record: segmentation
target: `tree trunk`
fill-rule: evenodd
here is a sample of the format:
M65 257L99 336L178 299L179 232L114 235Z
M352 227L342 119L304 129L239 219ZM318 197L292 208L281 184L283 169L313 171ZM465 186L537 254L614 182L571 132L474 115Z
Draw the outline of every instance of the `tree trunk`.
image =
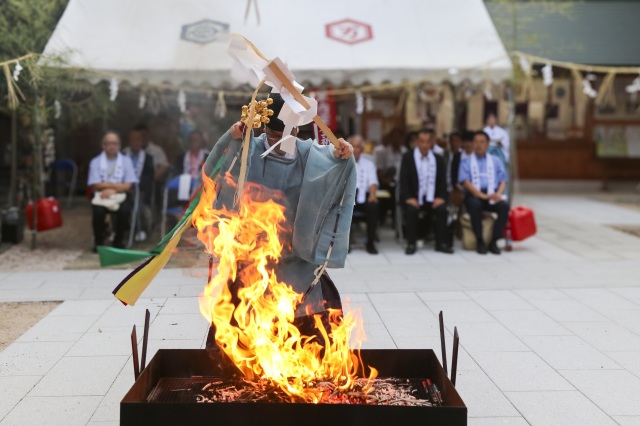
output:
M9 206L17 206L18 199L17 188L18 184L17 179L17 157L18 159L17 150L18 150L17 143L17 110L12 110L11 123L11 162L10 185Z

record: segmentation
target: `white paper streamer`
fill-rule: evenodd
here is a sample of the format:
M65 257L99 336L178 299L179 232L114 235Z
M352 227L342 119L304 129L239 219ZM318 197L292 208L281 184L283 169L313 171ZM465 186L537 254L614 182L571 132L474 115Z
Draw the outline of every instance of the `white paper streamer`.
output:
M141 110L145 108L147 100L146 96L144 93L140 93L138 106Z
M553 83L553 70L552 66L548 62L542 69L542 74L544 85L548 87L552 85Z
M118 94L119 86L118 80L114 77L111 78L109 88L109 93L110 101L113 102L116 100Z
M356 114L361 115L364 111L364 99L362 93L358 90L355 94L356 102L356 106L355 108Z
M365 107L367 112L373 111L374 107L373 106L373 99L371 95L367 95L365 99Z
M54 99L54 117L56 120L60 118L61 116L61 106L60 102L56 99L55 101Z
M217 114L220 118L224 118L225 117L227 112L227 108L224 97L224 91L220 91L218 94L218 97L216 105L216 110Z
M583 89L583 93L590 97L595 99L597 97L597 93L595 89L593 88L587 76L587 78L583 79L582 81Z
M639 76L635 78L631 84L625 87L625 91L628 93L633 94L640 92L640 76Z
M528 75L530 72L531 66L529 62L525 56L523 55L519 55L519 64L523 72Z
M187 109L186 106L187 102L186 93L182 90L180 90L178 94L177 101L178 105L180 109L181 113L185 113Z
M20 63L21 62L17 61L13 72L13 79L17 82L19 79L20 72L21 72L23 68Z
M295 81L295 77L283 60L277 57L268 62L257 54L240 35L232 35L228 51L233 60L232 71L232 77L241 82L250 84L254 87L258 86L262 80L266 80L265 84L272 87L272 92L280 93L284 101L283 108L277 117L284 122L283 138L262 155L266 155L278 146L287 153L295 153L295 137L289 135L294 127L310 123L317 114L317 103L314 99L304 96L305 101L310 105L309 110L300 104L290 92L285 88L283 83L278 76L273 73L269 67L270 62L275 64L298 92L302 94L304 87Z
M228 49L228 53L234 61L232 66L231 73L232 78L242 83L247 83L255 87L261 82L264 77L263 70L269 63L251 50L243 38L236 34L230 36L230 44Z

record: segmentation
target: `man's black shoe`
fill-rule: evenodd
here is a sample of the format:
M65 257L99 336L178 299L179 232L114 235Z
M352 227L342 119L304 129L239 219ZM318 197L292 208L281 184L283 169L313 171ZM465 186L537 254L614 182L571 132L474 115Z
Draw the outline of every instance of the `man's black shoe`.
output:
M373 243L367 243L366 247L366 251L370 254L377 255L378 253L378 251Z
M485 255L486 255L488 251L486 246L484 242L478 242L476 250L478 254Z
M499 255L501 254L501 251L497 245L498 244L494 241L492 242L491 242L488 248L489 251L494 254Z
M448 254L452 254L454 253L454 249L450 246L445 244L441 244L441 245L436 246L436 251Z
M416 245L414 244L410 244L406 246L405 254L410 255L412 255L416 253Z

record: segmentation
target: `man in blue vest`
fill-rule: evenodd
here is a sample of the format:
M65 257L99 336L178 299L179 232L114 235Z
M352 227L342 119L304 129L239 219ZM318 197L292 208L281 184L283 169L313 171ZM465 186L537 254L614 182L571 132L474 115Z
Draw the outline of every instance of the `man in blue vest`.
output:
M490 140L488 135L483 131L477 131L474 136L475 153L461 161L458 180L465 190L465 205L470 217L473 231L477 241L477 253L484 255L489 251L494 254L500 254L500 250L497 245L497 241L503 237L503 232L508 219L509 207L505 194L508 179L502 162L498 157L487 152ZM482 219L483 211L495 212L498 216L494 226L492 238L487 247L482 235Z

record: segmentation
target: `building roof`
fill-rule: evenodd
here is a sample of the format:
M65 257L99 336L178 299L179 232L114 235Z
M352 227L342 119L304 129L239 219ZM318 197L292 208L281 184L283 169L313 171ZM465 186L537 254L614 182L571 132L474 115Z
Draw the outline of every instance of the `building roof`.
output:
M539 2L486 0L485 4L505 45L508 50L517 50L551 59L586 64L631 66L640 65L640 1L569 1ZM514 40L514 31L517 36Z

